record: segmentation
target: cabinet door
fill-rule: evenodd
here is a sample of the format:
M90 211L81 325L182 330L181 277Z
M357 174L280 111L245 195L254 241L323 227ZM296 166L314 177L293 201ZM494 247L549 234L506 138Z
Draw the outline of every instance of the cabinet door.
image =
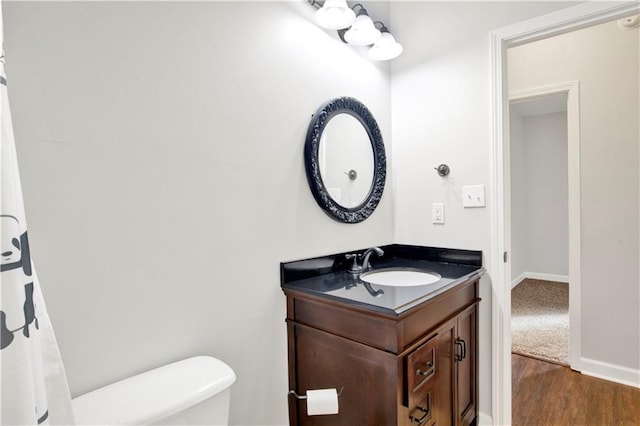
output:
M452 426L472 424L476 416L477 387L476 382L476 309L474 305L465 310L456 317L444 324L437 332L437 348L436 355L437 359L436 384L437 388L433 403L434 417L438 426Z
M395 355L322 331L289 321L290 357L290 385L299 395L305 395L306 391L312 389L335 388L339 391L343 387L343 392L338 401L339 413L335 415L325 415L307 416L306 400L297 400L293 396L289 397L291 425L343 426L364 425L395 425L398 421L398 361Z
M433 404L432 403L435 421L438 426L450 426L455 425L454 408L454 393L455 375L454 352L454 344L456 336L456 319L454 318L443 325L437 332L437 341L436 356L437 360L436 379L436 386Z
M477 366L476 361L477 354L476 345L476 306L473 305L461 313L457 318L455 348L454 357L456 365L456 410L457 424L464 425L468 425L472 423L476 416L477 393L476 380L476 370Z

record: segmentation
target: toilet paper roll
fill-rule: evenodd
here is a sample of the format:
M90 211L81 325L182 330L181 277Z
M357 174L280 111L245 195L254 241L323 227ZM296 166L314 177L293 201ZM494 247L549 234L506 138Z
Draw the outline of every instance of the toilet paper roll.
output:
M307 413L309 416L316 415L338 414L339 407L338 406L338 396L337 391L334 387L330 389L325 389L307 390L306 397L307 395Z

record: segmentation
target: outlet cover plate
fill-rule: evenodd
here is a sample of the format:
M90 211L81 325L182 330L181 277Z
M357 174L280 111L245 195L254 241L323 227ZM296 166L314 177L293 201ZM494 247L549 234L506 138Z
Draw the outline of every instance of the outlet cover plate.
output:
M435 224L444 224L445 222L444 209L444 203L432 203L432 223Z

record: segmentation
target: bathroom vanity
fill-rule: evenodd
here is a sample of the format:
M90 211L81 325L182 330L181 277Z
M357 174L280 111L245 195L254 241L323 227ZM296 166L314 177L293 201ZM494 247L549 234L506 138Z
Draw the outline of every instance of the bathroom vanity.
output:
M434 282L423 285L405 283L401 286L372 284L362 280L361 275L349 272L353 265L349 255L363 252L345 253L281 264L281 284L287 299L289 386L297 395L304 395L308 389L336 388L339 392L339 414L307 416L306 400L289 395L289 416L291 425L467 425L477 423L477 341L479 290L479 279L484 272L481 252L400 245L381 246L385 253L380 257L371 257L371 271L428 271L440 277Z

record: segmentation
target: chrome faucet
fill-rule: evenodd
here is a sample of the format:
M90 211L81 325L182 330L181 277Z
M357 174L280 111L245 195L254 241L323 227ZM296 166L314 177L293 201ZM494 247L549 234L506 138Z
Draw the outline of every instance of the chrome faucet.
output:
M364 252L363 257L362 266L362 270L366 270L371 267L370 266L369 261L371 254L375 253L379 258L383 255L384 255L384 251L378 247L371 247Z
M381 256L385 253L383 250L377 247L371 247L364 252L362 256L363 260L362 265L358 265L357 258L360 256L356 254L347 254L345 259L353 259L353 263L349 270L350 273L354 274L358 274L370 268L369 261L371 254L375 253L377 256Z

